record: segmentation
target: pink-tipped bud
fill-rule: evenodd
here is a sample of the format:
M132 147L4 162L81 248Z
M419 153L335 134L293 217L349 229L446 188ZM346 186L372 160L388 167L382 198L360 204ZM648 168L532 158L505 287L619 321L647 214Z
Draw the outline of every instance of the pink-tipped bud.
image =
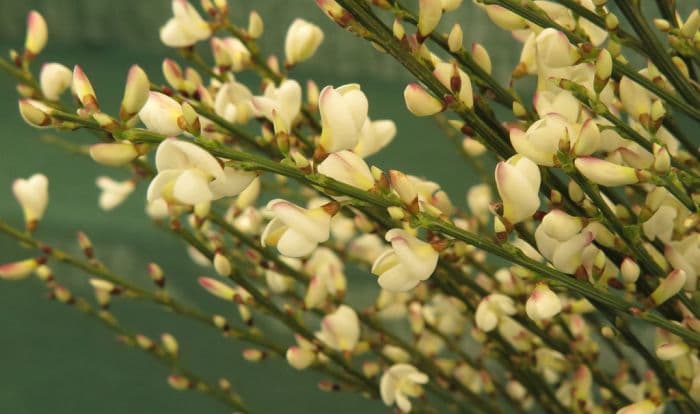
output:
M668 361L676 359L681 357L685 355L689 352L690 348L686 343L682 342L677 342L673 343L664 343L656 347L655 353L658 358L664 361Z
M264 351L257 349L251 348L247 348L243 350L242 354L244 359L249 362L258 362L262 360L266 357L266 353Z
M99 111L99 105L97 101L96 95L89 79L80 66L76 65L73 71L72 88L75 95L84 107L95 112Z
M666 147L653 143L654 163L654 170L660 172L666 172L670 170L671 166L671 160L670 155Z
M198 283L206 290L211 294L222 299L226 300L233 301L236 295L235 290L227 285L217 280L211 278L203 277L198 278Z
M417 116L430 116L438 113L443 110L443 103L427 92L417 83L411 83L404 89L404 97L407 108L413 114Z
M654 304L658 306L666 301L681 291L686 281L686 272L677 268L667 275L667 277L662 280L656 290L650 296Z
M232 272L232 268L231 263L228 258L224 255L220 253L216 253L213 261L214 267L217 273L218 274L223 277L228 277Z
M0 264L0 279L11 280L19 280L28 277L39 265L39 263L36 259L33 258L20 261L2 264Z
M615 414L652 414L656 412L657 406L651 401L646 399L641 401L628 405L618 410Z
M170 375L167 379L168 383L172 388L176 390L181 391L191 388L191 383L189 379L185 377L178 375Z
M560 298L544 283L538 283L526 303L526 311L528 316L531 319L536 321L551 318L560 312L562 307Z
M33 10L29 12L27 19L27 26L25 42L25 50L30 59L40 53L44 48L48 39L48 31L46 21L40 13Z
M50 126L52 121L50 114L53 110L51 108L39 101L28 99L19 99L19 108L20 114L24 121L31 126L38 128L44 128Z

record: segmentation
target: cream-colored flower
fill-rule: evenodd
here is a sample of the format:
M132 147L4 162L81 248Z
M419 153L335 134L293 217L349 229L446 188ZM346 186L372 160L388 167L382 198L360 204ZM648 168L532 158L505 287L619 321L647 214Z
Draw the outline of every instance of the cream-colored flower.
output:
M499 162L495 170L495 177L497 188L503 204L503 216L513 224L523 221L529 218L536 212L540 205L539 190L541 179L540 172L536 164L528 158L521 155L516 155L503 162Z
M511 298L502 294L494 293L483 298L477 307L475 314L475 320L477 327L483 331L488 332L496 328L500 321L501 317L515 314L516 312L515 304Z
M324 35L321 29L317 26L303 19L297 18L291 24L287 32L285 40L285 54L287 64L294 65L310 58L316 51L323 40Z
M203 19L192 5L186 0L172 0L172 10L174 17L168 20L164 26L160 29L160 40L167 46L177 48L190 46L200 41L205 40L211 36L212 31L207 22Z
M133 192L135 185L133 180L128 180L119 182L105 176L101 176L96 179L96 187L100 188L101 192L98 203L101 209L106 210L110 210L116 207L120 204Z
M223 167L216 158L203 149L194 144L172 138L168 138L159 145L156 154L156 166L158 173L150 183L147 194L147 198L149 202L162 198L169 202L190 205L194 205L218 199L223 197L236 195L246 188L255 177L254 173L238 170L231 167Z
M321 243L329 239L330 233L331 216L321 207L310 209L305 209L285 200L275 199L267 203L267 209L271 211L274 217L268 224L261 237L262 244L275 246L281 254L290 257L302 257L309 254Z
M350 352L355 348L360 336L360 329L359 320L354 310L350 307L346 305L340 305L336 311L323 318L321 322L321 331L316 333L317 338L329 347L338 351L346 352Z
M358 143L362 129L367 119L368 107L368 100L358 84L348 84L335 88L327 85L321 92L319 98L319 109L323 128L320 143L324 150L330 153L354 148Z
M380 392L383 402L388 406L395 404L404 412L407 413L411 411L412 405L409 399L419 397L424 393L420 384L426 384L429 380L428 376L409 364L401 363L392 366L383 374L380 383Z
M48 178L42 174L35 174L27 179L16 179L13 183L12 189L15 197L22 208L26 224L30 227L34 226L37 222L41 220L43 216L49 201L48 186Z
M42 66L39 79L42 93L48 100L58 100L61 94L70 87L72 80L72 71L67 67L59 63L47 63Z
M383 289L400 292L410 290L431 276L437 265L439 255L430 244L418 239L402 229L391 229L386 233L385 239L392 244L392 249L387 251L376 259L372 267L372 273L379 276L378 283Z

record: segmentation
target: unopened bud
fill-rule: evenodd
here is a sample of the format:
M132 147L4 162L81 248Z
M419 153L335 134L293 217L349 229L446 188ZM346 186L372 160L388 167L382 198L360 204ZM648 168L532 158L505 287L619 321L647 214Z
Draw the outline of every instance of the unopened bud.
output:
M52 119L49 113L53 110L41 102L29 99L19 99L19 108L20 114L24 121L34 127L41 128L49 126L51 123Z
M158 264L152 262L147 265L148 274L157 286L163 287L165 281L164 274L161 268Z
M226 300L233 301L236 295L235 290L223 283L211 278L203 277L199 277L198 281L201 286L211 294L222 299Z
M178 342L174 336L168 333L161 334L161 341L163 348L171 357L175 358L178 356L179 348Z
M418 31L421 37L425 38L429 36L437 26L442 16L442 0L419 0Z
M145 72L137 65L133 65L129 70L127 77L125 88L120 110L120 119L127 120L137 114L146 102L149 96L150 86L149 80Z
M399 39L400 40L404 39L405 35L405 30L400 20L399 19L395 19L392 26L392 32L395 38Z
M98 104L95 92L87 76L79 65L75 65L73 72L72 87L75 95L84 107L90 111L97 112L99 111L99 104Z
M680 29L681 34L689 39L693 39L696 35L700 26L700 11L696 8L689 16L684 23Z
M255 11L250 11L249 17L247 33L252 39L256 39L260 37L263 33L264 29L264 24L262 19L260 15Z
M653 18L653 22L657 29L658 29L663 32L667 32L671 27L671 25L669 21L664 19L659 18L655 18L654 20Z
M89 151L91 158L95 161L101 164L111 166L122 166L132 161L137 158L139 154L136 148L133 144L125 142L120 142L118 143L104 143L91 145Z
M670 155L666 147L653 143L654 162L653 166L655 171L662 172L666 172L670 170L671 164L671 160Z
M242 353L243 357L246 361L252 362L256 362L260 361L265 358L266 354L264 351L258 349L250 348L245 348Z
M48 28L45 20L41 14L33 10L29 12L27 19L27 25L25 43L25 50L28 58L30 59L39 54L44 48L48 39Z
M669 273L667 277L662 280L656 290L650 295L651 299L656 306L660 305L679 292L684 286L686 279L686 272L680 269L676 269Z
M479 43L473 43L471 52L474 60L480 68L481 67L489 76L492 72L492 63L489 55L487 51L484 46Z
M175 390L182 391L190 388L191 384L190 380L185 377L178 375L170 375L167 380L169 385Z
M451 52L458 52L462 48L463 40L463 31L459 23L455 23L450 32L448 36L448 47Z
M608 13L606 17L605 18L605 26L608 31L615 31L619 26L619 20L616 15L612 13Z
M411 83L404 89L404 97L407 108L413 114L417 116L430 116L440 112L443 110L443 103L427 92L419 85L415 83Z

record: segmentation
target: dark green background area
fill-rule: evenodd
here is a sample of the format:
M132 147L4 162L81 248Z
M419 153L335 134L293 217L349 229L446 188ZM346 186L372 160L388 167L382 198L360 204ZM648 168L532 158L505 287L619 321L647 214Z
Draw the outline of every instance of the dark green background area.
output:
M47 300L46 291L37 279L0 283L0 413L157 413L227 412L219 404L193 392L172 392L165 380L169 371L141 352L118 344L112 333L93 320L65 306ZM29 128L19 117L13 84L3 73L0 77L0 117L2 148L0 155L0 217L20 227L22 218L10 189L13 179L43 171L50 179L50 205L36 237L77 254L76 230L83 230L93 239L98 257L118 272L144 287L150 284L144 268L149 261L159 262L167 274L169 285L180 299L237 320L236 310L204 295L196 283L196 276L213 272L196 266L186 257L183 245L154 226L143 214L145 183L125 203L110 213L97 208L98 191L93 181L98 174L125 180L129 173L96 165L90 160L38 142L39 135L52 132ZM390 118L397 122L399 134L391 146L370 161L386 168L397 168L442 182L457 204L463 204L464 193L473 179L449 143L429 120L410 117L403 104L402 90L409 79L393 61L351 35L334 27L310 0L231 1L231 17L243 25L251 8L258 10L266 22L262 47L265 52L281 54L285 30L297 15L322 26L327 36L315 58L292 71L291 76L301 82L313 77L320 85L360 82L370 101L370 116L375 119ZM70 67L79 62L92 81L104 110L116 114L127 69L133 62L143 66L154 80L161 83L160 63L164 57L176 55L158 43L158 28L170 16L169 1L140 0L104 1L63 0L29 1L0 0L0 49L22 48L25 16L29 9L41 10L49 24L49 45L39 58L41 62L59 61ZM315 389L319 377L311 372L297 373L282 360L269 360L253 365L239 356L243 347L220 338L215 331L180 319L153 307L117 299L112 308L128 328L156 337L163 332L173 332L181 343L183 361L209 379L228 377L254 412L315 413L332 409L335 413L388 412L382 405L348 393L326 394ZM483 15L471 15L473 7L468 0L459 16L465 23L466 41L509 38L506 33L486 33L487 23ZM360 272L350 274L350 296L370 301L379 292L373 276ZM86 295L85 276L64 266L55 268L60 282ZM0 262L26 258L28 252L0 234ZM500 73L506 74L519 53L515 50L494 46L494 60L511 62ZM89 134L75 133L60 135L80 143L91 142ZM292 337L279 327L280 342L292 345Z

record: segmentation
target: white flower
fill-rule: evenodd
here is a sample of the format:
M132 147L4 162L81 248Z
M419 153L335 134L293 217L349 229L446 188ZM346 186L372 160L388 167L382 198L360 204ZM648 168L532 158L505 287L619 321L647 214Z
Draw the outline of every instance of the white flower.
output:
M302 370L310 366L316 359L316 353L315 346L298 334L295 334L295 338L298 345L290 347L286 353L286 359L291 366L298 370Z
M462 333L467 324L466 316L464 316L465 306L456 298L440 294L435 294L429 304L422 307L422 315L426 322L435 327L437 330L446 335L457 335Z
M250 51L246 47L240 40L234 37L219 38L213 37L210 41L215 61L217 65L223 68L237 73L247 68L251 61Z
M72 80L72 71L67 67L59 63L47 63L42 66L40 74L40 85L42 93L48 100L58 100L63 92L70 87Z
M25 220L29 227L35 226L38 221L42 219L46 208L48 204L48 178L42 174L35 174L27 179L16 179L13 183L12 189L15 197L22 208Z
M298 18L293 21L288 30L285 39L285 52L287 65L293 65L308 59L314 54L323 40L324 35L321 29L317 26L302 19Z
M628 405L618 410L615 414L655 414L657 407L652 401L646 399L641 401Z
M689 292L696 292L698 275L700 272L700 233L693 233L677 241L672 241L666 245L665 256L669 262L674 268L683 270L686 274L686 283L684 289Z
M438 62L435 66L433 73L438 80L458 98L460 102L461 102L469 108L473 107L473 95L470 78L467 74L458 67L456 63Z
M334 89L332 86L326 86L321 92L319 98L319 108L323 130L321 135L320 144L326 152L332 153L346 149L353 149L358 143L362 129L367 119L368 107L368 100L358 84L347 84Z
M164 26L160 29L160 40L167 46L177 48L190 46L211 36L211 30L207 22L201 17L193 6L186 0L172 0L172 10L174 17L168 20Z
M128 180L120 182L105 176L101 176L96 179L96 185L100 188L101 192L98 203L101 209L106 210L110 210L116 207L120 204L133 192L135 185L132 180Z
M385 239L392 244L392 249L387 251L377 258L372 267L372 273L379 276L378 283L384 289L397 292L410 290L431 276L437 265L439 255L430 244L418 239L402 229L391 229L386 233Z
M158 92L150 92L149 97L145 104L139 112L139 117L148 129L154 132L168 136L175 136L181 134L185 121L181 106L178 102L168 96Z
M582 254L586 246L590 245L594 237L593 232L582 229L582 222L580 218L571 216L560 210L554 209L544 216L541 223L535 232L535 238L539 252L552 263L558 270L572 275L582 263Z
M367 263L373 263L381 255L388 250L380 237L375 234L366 233L351 241L348 247L348 254L351 256Z
M249 89L244 85L235 81L231 81L222 85L215 97L214 108L216 113L231 123L236 123L245 124L250 118L252 114L251 105L251 100L253 96Z
M360 336L360 329L359 320L354 310L350 307L346 305L340 305L336 311L324 317L321 322L321 331L316 333L317 338L329 347L338 351L346 352L350 352L355 348Z
M392 366L384 373L380 381L380 393L383 401L388 407L395 403L402 411L408 413L412 407L409 397L413 398L421 396L423 391L420 385L428 383L429 379L427 375L418 370L410 364L400 363Z
M513 300L509 297L504 295L495 293L487 296L483 298L477 307L475 314L475 321L478 328L484 332L488 332L496 328L502 316L516 314L516 309Z
M258 113L258 116L263 116L273 122L281 122L281 125L275 125L275 131L279 132L280 128L284 132L289 132L301 110L302 98L302 92L301 87L297 81L286 79L277 87L273 84L269 84L266 88L263 96L253 98L252 102L254 110Z
M346 290L347 284L344 272L344 266L342 262L332 250L324 247L317 248L304 266L305 272L312 276L304 300L306 308L314 308L319 307L324 304L328 296L339 297L343 296Z
M216 158L203 149L194 144L172 138L168 138L161 143L157 149L155 161L158 173L149 185L147 196L149 202L162 198L169 202L193 205L218 199L222 197L236 195L246 188L255 177L255 173L245 172L229 167L223 167Z
M289 257L302 257L311 253L319 244L328 240L330 235L331 216L321 207L310 209L305 209L283 199L276 199L268 202L267 207L274 215L273 220L269 222L261 237L261 242L264 246L269 245L276 246L280 253Z
M263 216L258 209L251 207L246 207L240 214L235 217L232 224L238 230L246 234L258 234L263 222Z
M357 145L353 148L353 152L362 158L365 158L374 154L389 144L394 138L396 134L396 126L394 122L390 120L383 120L371 121L368 117L361 130Z
M619 83L619 94L620 100L624 108L634 120L638 119L641 115L645 114L650 115L652 103L656 99L656 95L652 94L648 89L627 77L623 76ZM655 68L646 68L639 71L639 74L646 78L663 77Z
M374 187L374 179L369 167L363 159L351 151L345 150L332 153L322 162L318 165L317 170L320 173L341 182L365 191Z
M557 295L544 283L538 283L532 292L526 303L526 311L529 318L536 321L551 318L560 312L562 307L561 301Z
M265 279L267 285L273 293L283 293L292 287L294 283L294 279L281 273L277 270L265 269ZM295 270L301 269L301 261L298 259L281 256L280 259L288 266Z
M503 216L513 224L523 221L529 218L536 212L540 205L539 190L541 179L540 172L536 164L528 158L521 155L516 155L503 162L499 162L495 170L495 177L497 188L503 204Z

